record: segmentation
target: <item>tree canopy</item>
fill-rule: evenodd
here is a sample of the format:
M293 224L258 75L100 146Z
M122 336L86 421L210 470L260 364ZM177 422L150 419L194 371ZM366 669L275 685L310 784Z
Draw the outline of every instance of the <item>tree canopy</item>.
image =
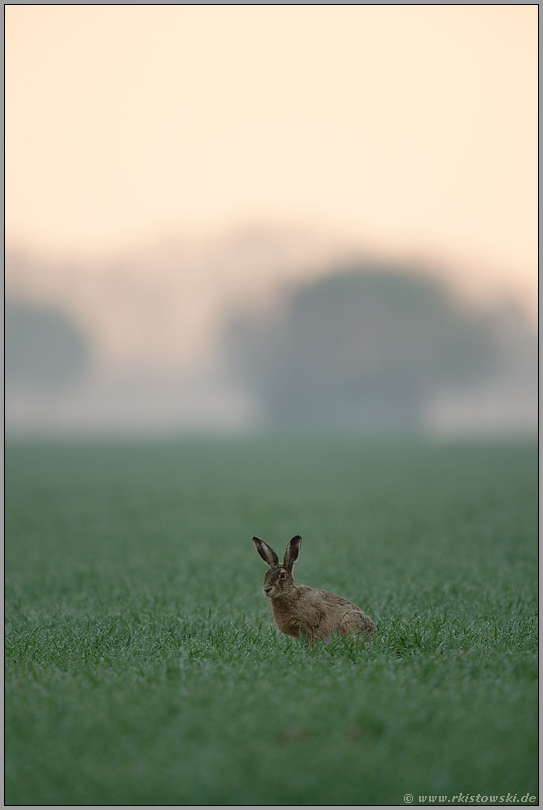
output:
M422 423L425 402L441 386L467 384L491 372L499 361L499 353L492 323L461 304L443 284L406 269L364 263L340 269L327 277L297 288L285 300L282 307L266 322L250 318L237 322L230 334L231 358L244 383L265 407L271 427L290 430L335 431L362 431L416 430Z
M29 384L41 387L53 387L66 384L71 381L87 366L89 355L88 341L80 330L63 311L54 307L37 306L29 303L7 301L5 309L5 375L7 384Z

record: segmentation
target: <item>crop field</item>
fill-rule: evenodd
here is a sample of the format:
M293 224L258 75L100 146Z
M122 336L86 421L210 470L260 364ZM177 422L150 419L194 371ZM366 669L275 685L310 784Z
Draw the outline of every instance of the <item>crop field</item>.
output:
M388 804L421 803L521 803L521 797L537 795L537 448L532 444L452 444L275 440L187 441L135 443L8 443L6 454L6 710L5 802L16 805L340 805ZM283 555L287 541L298 533L304 538L294 573L297 582L333 591L355 602L375 620L379 633L370 646L337 639L309 647L278 633L261 589L266 568L250 541L257 534Z

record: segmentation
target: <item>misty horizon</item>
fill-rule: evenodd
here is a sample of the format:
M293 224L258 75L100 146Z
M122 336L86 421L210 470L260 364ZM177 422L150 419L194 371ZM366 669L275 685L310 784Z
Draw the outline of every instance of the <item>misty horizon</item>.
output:
M288 301L305 289L335 277L347 266L372 267L379 274L404 276L407 285L401 294L438 286L449 301L474 323L494 318L500 325L493 340L507 341L500 351L509 358L493 371L483 367L466 383L442 382L431 387L415 407L416 413L402 428L426 435L532 435L538 426L533 358L535 334L520 306L506 299L482 305L457 292L439 266L358 258L352 249L321 237L320 244L296 234L262 230L238 234L200 249L168 243L135 258L129 255L113 264L47 264L47 273L37 261L8 253L6 280L7 319L13 324L19 306L19 337L7 331L6 426L8 433L90 434L143 433L253 434L272 429L281 432L287 425L271 420L267 401L247 377L242 380L223 352L232 323L248 318L257 324L279 319ZM25 362L42 364L40 373L15 369L15 342L24 347L21 307L34 309L42 322L56 313L57 323L40 341L42 349L72 327L75 341L84 342L85 365L60 385L46 379L44 368L54 360L43 356ZM315 431L343 430L366 435L381 431L376 416L356 417L356 401L336 409L337 417L315 423ZM386 429L402 432L401 407ZM464 361L474 351L467 346Z

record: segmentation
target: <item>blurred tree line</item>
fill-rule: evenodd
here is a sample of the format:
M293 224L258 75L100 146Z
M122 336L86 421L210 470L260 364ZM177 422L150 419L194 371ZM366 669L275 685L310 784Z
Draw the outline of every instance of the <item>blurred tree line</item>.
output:
M339 269L329 276L297 288L284 300L282 308L267 320L243 316L230 325L227 336L228 360L236 375L264 406L271 428L299 432L411 432L423 427L426 403L438 390L468 386L500 372L511 359L511 345L504 345L505 321L512 319L497 311L483 315L457 300L444 284L424 277L413 268L401 268L364 263ZM522 332L528 341L527 327L518 316L512 332Z
M222 391L218 383L244 389L264 423L275 431L354 434L403 433L422 431L428 428L428 408L442 392L472 391L488 380L492 384L485 394L488 405L501 398L504 413L513 412L512 419L523 421L523 403L534 403L537 377L537 340L523 311L505 307L483 310L470 307L455 296L445 284L422 275L418 268L361 263L331 269L327 276L289 289L279 305L267 314L247 310L227 325L221 348L223 365L207 367L203 373L211 391ZM45 306L7 296L5 308L5 370L6 392L22 392L39 409L42 390L63 397L72 382L88 377L93 357L91 389L100 395L106 420L115 418L115 391L107 386L92 337L60 306ZM171 397L172 371L165 370L143 380L150 392L167 383L158 399ZM128 413L133 406L132 394L123 400ZM194 383L189 379L184 390L190 397Z

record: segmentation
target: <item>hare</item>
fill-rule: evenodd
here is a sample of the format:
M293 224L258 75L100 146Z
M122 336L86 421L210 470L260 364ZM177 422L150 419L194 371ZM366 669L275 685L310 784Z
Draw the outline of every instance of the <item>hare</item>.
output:
M353 603L333 593L303 585L295 585L293 574L293 567L298 557L302 539L299 535L288 542L283 564L279 564L278 556L268 544L256 537L252 538L256 549L261 557L270 567L265 576L263 592L271 601L273 617L277 628L283 633L297 639L301 637L310 642L317 638L322 638L329 643L333 633L337 631L342 637L348 634L354 634L368 642L376 633L376 627L372 619Z

